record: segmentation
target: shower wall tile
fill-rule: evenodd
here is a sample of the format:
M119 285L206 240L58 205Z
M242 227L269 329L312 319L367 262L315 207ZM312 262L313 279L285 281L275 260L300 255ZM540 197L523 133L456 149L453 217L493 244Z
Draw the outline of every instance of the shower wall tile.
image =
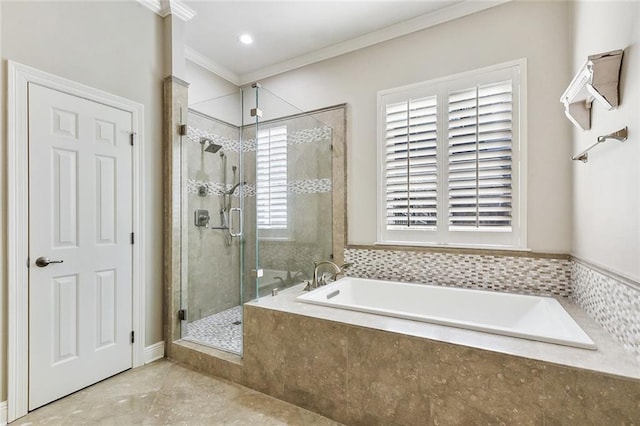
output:
M303 194L330 193L332 189L332 183L330 178L296 180L287 182L287 192L291 194ZM209 196L214 195L220 196L232 189L234 185L230 183L224 184L219 182L207 181L192 179L186 179L186 191L190 194L199 194L201 187L204 187L205 195ZM256 193L254 184L246 183L243 187L243 195L246 197L255 197ZM232 195L238 198L240 189L236 188Z
M349 248L345 250L345 261L354 264L348 271L350 276L447 286L531 294L567 297L571 296L571 261L567 258L529 257L470 254L404 249Z
M229 142L239 132L236 127L213 120L196 113L190 112L188 118L189 123L202 130L194 140L183 141L182 150L185 171L182 177L183 193L183 244L186 258L182 260L185 270L182 285L187 301L188 320L192 322L240 304L240 295L237 279L240 265L239 252L239 243L236 239L228 240L228 230L215 230L210 227L223 225L223 220L219 212L226 200L221 196L223 191L228 191L239 178L233 171L232 167L238 163L238 153L233 151L233 145ZM215 154L204 151L204 146L200 144L200 137L210 137L219 134L214 140L223 145L222 150ZM209 210L210 218L209 227L196 227L194 221L194 212L199 209ZM239 203L238 197L230 197L231 207L237 207ZM200 196L198 190L200 185L205 185L207 196ZM223 184L226 173L227 183Z
M202 143L203 138L222 146L222 149L227 152L240 152L241 147L243 151L255 151L257 144L255 137L244 139L242 145L236 136L236 138L220 135L217 131L191 126L187 126L187 138L192 142ZM319 127L305 128L287 132L287 145L295 145L313 143L331 140L332 134L332 129L328 126L323 126ZM298 119L294 118L286 121L290 122ZM286 122L282 122L278 125L286 124ZM192 114L190 118L191 121L194 115ZM237 131L238 127L234 127Z
M640 359L640 287L636 287L631 283L624 283L622 279L617 279L610 275L604 274L582 262L574 260L572 263L573 299L593 318L619 342L629 351L633 353Z

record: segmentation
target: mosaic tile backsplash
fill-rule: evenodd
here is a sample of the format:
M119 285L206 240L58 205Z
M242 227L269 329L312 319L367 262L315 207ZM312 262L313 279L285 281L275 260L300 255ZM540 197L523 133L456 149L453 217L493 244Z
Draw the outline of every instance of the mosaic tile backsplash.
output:
M357 249L347 248L345 252L345 261L353 263L348 275L369 278L392 280L466 288L514 292L529 294L569 297L571 293L570 278L570 260L566 259L519 257L448 253L400 250Z
M571 298L630 352L640 358L640 287L628 285L575 260L560 258L505 256L432 252L407 249L403 250L355 248L346 248L344 261L354 263L348 272L349 276L479 289Z
M577 261L572 261L572 267L573 299L610 334L628 350L636 355L640 361L640 290L625 284L609 276L603 274Z

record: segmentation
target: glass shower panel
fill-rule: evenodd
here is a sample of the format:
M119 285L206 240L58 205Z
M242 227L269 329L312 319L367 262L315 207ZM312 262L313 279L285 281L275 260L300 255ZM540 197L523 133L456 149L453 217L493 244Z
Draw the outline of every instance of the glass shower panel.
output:
M270 294L275 289L282 290L312 278L315 261L332 259L332 128L316 118L314 113L305 113L263 87L258 87L257 105L262 114L257 120L253 129L244 128L246 135L251 137L255 157L254 180L254 194L252 214L255 236L256 262L263 275L254 282L254 296L260 297Z

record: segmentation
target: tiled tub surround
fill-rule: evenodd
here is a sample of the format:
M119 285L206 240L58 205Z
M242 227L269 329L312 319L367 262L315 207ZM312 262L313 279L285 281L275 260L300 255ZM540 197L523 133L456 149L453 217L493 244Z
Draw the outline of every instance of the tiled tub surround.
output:
M640 365L635 357L624 349L584 311L566 297L557 299L595 342L599 350L591 351L449 327L293 302L294 298L303 293L299 285L272 297L265 297L244 306L244 359L185 342L174 343L172 357L195 367L245 385L347 424L533 424L537 425L550 424L640 424ZM562 258L567 264L569 274L572 261Z
M345 261L353 263L348 275L358 277L468 288L513 292L527 294L569 297L571 293L571 272L569 256L543 257L528 256L524 251L521 256L507 256L499 254L468 254L469 250L460 252L450 251L423 250L412 248L394 249L349 247L345 249Z
M640 285L608 273L567 255L544 255L526 252L518 253L511 252L491 254L483 254L478 251L452 249L445 251L431 249L399 248L388 249L363 246L352 246L345 249L345 260L354 264L349 271L349 275L358 277L401 281L449 286L571 298L606 330L623 346L640 360Z
M267 297L245 305L245 350L240 380L248 386L347 424L447 424L577 424L637 424L640 420L640 366L635 358L621 348L579 308L566 299L560 301L586 332L592 337L599 349L592 351L448 327L294 302L303 286L296 286L274 297Z
M615 277L603 271L601 272L578 259L572 261L571 267L573 290L572 298L599 324L629 351L635 354L640 361L640 286L621 277Z

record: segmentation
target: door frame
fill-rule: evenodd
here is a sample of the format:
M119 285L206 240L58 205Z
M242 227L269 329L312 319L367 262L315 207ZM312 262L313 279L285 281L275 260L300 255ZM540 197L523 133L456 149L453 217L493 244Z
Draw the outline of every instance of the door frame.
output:
M145 193L143 145L144 141L144 105L13 61L8 61L8 91L7 95L8 125L7 168L8 215L7 220L8 334L7 374L8 395L8 422L28 414L28 299L29 214L28 194L28 83L34 83L65 93L132 113L132 131L136 134L132 150L132 225L136 238L133 246L132 273L132 329L136 336L132 350L133 367L144 365L145 317L145 272L143 267L145 258L144 215L144 205L141 200Z

